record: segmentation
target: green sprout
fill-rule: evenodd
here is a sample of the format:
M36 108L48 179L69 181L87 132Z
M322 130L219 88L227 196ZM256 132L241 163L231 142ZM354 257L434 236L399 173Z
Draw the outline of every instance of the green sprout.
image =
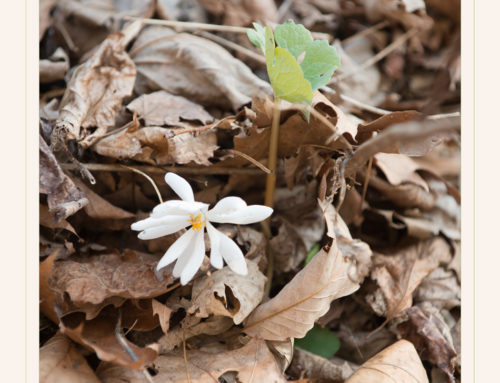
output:
M340 59L334 47L330 46L326 40L314 40L310 32L302 24L296 24L291 20L275 27L274 34L269 26L264 27L257 23L253 23L254 29L247 29L247 36L252 43L262 50L265 56L268 75L276 98L293 103L305 104L311 106L313 98L313 92L329 82L333 73L340 65ZM309 113L307 109L304 113L309 121Z

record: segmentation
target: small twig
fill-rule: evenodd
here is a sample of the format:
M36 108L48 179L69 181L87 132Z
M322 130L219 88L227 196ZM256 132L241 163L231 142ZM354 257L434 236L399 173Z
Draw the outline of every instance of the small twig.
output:
M238 33L242 33L246 34L247 28L243 27L236 26L218 25L205 23L191 22L185 22L173 20L163 20L143 18L128 16L123 17L124 20L141 20L144 24L155 25L161 25L171 27L178 29L189 30L207 30L229 32Z
M196 33L221 45L234 50L247 56L262 64L266 63L265 59L262 55L240 45L221 37L205 31L201 31Z
M173 166L162 166L158 167L145 165L135 165L134 168L146 172L153 174L164 174L169 171L175 172L179 174L188 174L197 175L201 174L206 175L226 175L235 174L258 175L262 174L260 169L251 168L223 167L212 166L208 167L195 167ZM123 168L120 164L110 164L86 163L81 165L90 170L95 171L129 172L133 170L127 168ZM68 163L60 164L62 169L71 170L79 169L79 167L74 164Z
M279 7L275 16L275 19L278 23L281 22L286 13L294 1L295 0L284 0Z
M154 382L151 375L150 374L147 369L143 369L142 371L145 377L148 381L150 383L154 383Z
M331 79L330 83L338 82L347 78L366 69L371 66L375 64L403 44L409 39L415 35L419 31L415 28L413 28L408 31L399 37L394 41L375 55L371 57L353 70L339 75Z
M256 166L263 171L268 174L272 174L273 172L261 163L250 156L240 151L233 149L224 149L224 153L225 152L237 155L247 160Z
M268 167L271 172L267 175L266 182L265 199L264 203L266 206L273 207L274 203L274 197L276 181L276 174L278 151L279 128L280 124L280 99L277 97L275 97L273 109L273 116L271 130L271 134L269 144Z
M159 190L156 184L152 178L145 173L140 170L130 167L126 165L120 164L121 167L127 168L136 173L140 174L146 178L152 185L154 189L157 194L160 203L164 203L163 202L160 191Z
M167 289L163 294L167 293L181 286L181 283L179 282L173 285L168 288Z
M187 380L188 380L188 383L191 383L191 378L189 373L187 357L186 345L185 338L185 331L183 327L182 331L183 337L183 355L185 364Z
M364 103L349 96L336 92L335 90L328 86L324 86L320 89L322 90L333 95L338 94L339 96L342 100L352 104L360 108L379 115L383 115L392 113L393 112L383 109L370 105Z
M132 325L128 330L127 328L127 332L123 335L126 336L133 330L133 329L138 322L138 318L137 320L136 318Z
M351 41L361 37L366 36L380 29L384 28L390 24L386 21L381 22L354 34L341 41L341 44L344 45Z
M372 169L373 159L373 155L369 160L366 173L365 176L364 182L361 199L359 209L360 214L362 212L363 204L365 200L369 181Z

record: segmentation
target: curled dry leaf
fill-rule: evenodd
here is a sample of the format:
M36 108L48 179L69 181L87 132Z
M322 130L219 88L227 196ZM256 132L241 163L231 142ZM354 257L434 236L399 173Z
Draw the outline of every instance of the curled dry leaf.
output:
M419 307L415 306L406 310L409 320L398 325L398 329L402 334L404 338L409 340L417 347L422 358L429 361L440 368L447 376L450 383L456 382L453 376L455 368L455 363L457 355L453 347L443 335L440 330L433 321L426 316Z
M228 25L243 26L247 26L256 21L266 24L266 22L273 22L277 10L275 2L272 0L240 0L236 1L228 0L198 0L201 5L212 14L223 17L223 24Z
M414 346L409 342L405 340L400 340L382 351L364 363L345 383L392 383L396 382L401 383L428 383L429 381L425 370Z
M229 268L225 267L212 273L210 276L206 276L198 279L194 282L192 293L192 303L187 312L203 318L205 318L211 315L217 315L232 317L235 324L240 324L261 301L263 297L266 278L258 268L257 263L247 260L248 274L243 276L235 273Z
M47 195L47 200L50 213L55 213L56 222L63 220L76 212L88 204L88 200L84 194L62 170L50 149L41 136L39 148L40 152L40 193Z
M48 83L63 79L66 73L69 69L69 57L63 49L59 47L55 51L51 56L47 59L40 60L39 67L39 71L40 83Z
M39 5L39 41L43 38L45 32L51 23L51 16L50 14L52 9L58 0L40 0Z
M156 165L177 164L186 164L192 162L207 166L211 164L209 160L217 148L217 138L215 132L204 132L199 135L195 136L190 133L176 135L171 138L172 132L181 132L182 128L174 130L160 127L146 127L135 131L123 131L109 136L102 139L93 146L94 150L101 155L121 159L131 159Z
M53 272L49 282L52 289L61 300L66 292L70 298L77 306L86 303L99 304L109 297L136 298L151 298L163 294L167 289L167 285L173 281L173 277L169 274L164 282L159 282L153 270L159 258L129 250L125 250L122 254L113 253L82 257L74 257L70 260L63 260L55 263Z
M441 264L448 264L451 260L451 249L447 242L441 237L435 237L404 249L389 255L376 254L373 258L373 268L371 272L371 278L377 283L378 287L376 291L366 296L366 301L378 315L391 319L399 315L412 305L412 297L415 290L426 277Z
M236 59L220 46L206 39L182 33L178 34L167 28L159 27L150 27L143 30L130 50L130 54L137 68L137 80L135 84L135 93L140 94L149 93L153 91L164 90L175 95L179 95L204 106L217 106L236 109L250 102L252 97L262 93L270 95L272 90L269 84L255 76L244 63Z
M39 383L57 383L61 382L82 383L101 383L95 374L84 358L68 338L60 333L58 333L47 341L40 350L39 364Z
M65 140L77 140L83 148L90 146L98 138L106 133L109 128L113 127L124 98L131 95L136 75L136 70L133 62L125 51L126 45L140 29L141 25L134 23L122 32L109 35L99 46L93 55L73 72L60 105L60 113L51 139L53 143ZM90 128L98 128L91 134Z
M423 114L417 111L411 110L407 111L398 111L389 113L382 116L368 123L363 123L358 126L358 132L356 136L356 141L359 143L363 143L372 137L374 133L378 133L382 131L388 127L393 124L405 122L413 120L417 120L422 118Z
M291 338L284 341L266 341L266 343L272 353L273 353L280 368L281 372L285 373L285 371L291 363L294 355L294 338Z
M147 126L177 125L181 120L196 121L206 124L212 121L213 117L201 106L183 97L173 95L165 91L158 91L153 93L140 96L126 106L128 109L138 114L138 117L144 119Z
M460 305L460 300L461 296L460 291L460 287L457 282L457 278L454 272L446 270L443 267L439 267L426 277L416 291L414 296L415 302L428 302L438 309L444 308L449 310Z
M308 351L298 348L296 348L291 366L287 373L297 376L303 376L315 380L333 382L343 382L350 377L359 366L352 364L337 358L329 360L317 355L313 354Z
M245 346L234 350L225 350L213 353L198 350L186 351L187 366L182 354L177 356L171 355L160 355L155 362L157 373L153 378L153 382L172 383L202 383L224 381L222 376L226 373L231 372L235 375L234 381L245 383L265 382L270 383L286 383L286 379L281 373L272 354L263 340L251 339ZM108 364L98 369L98 376L105 383L111 383L118 382L121 376L131 376L123 370ZM147 382L143 380L131 380L131 382Z
M269 340L285 340L292 337L301 339L313 326L315 321L327 312L333 300L350 294L359 289L359 284L349 278L348 272L352 264L350 260L343 256L338 246L333 227L333 223L327 219L327 225L332 227L328 234L332 240L330 246L320 250L306 267L302 270L273 298L257 307L245 322L244 332L250 335L259 337Z
M48 207L45 205L40 204L39 211L40 225L53 229L64 229L69 231L76 235L77 235L76 231L71 224L67 221L63 219L63 220L56 221L54 215L50 213Z
M389 182L393 185L400 185L404 183L412 183L421 187L425 190L429 192L429 187L425 180L415 171L419 169L419 165L406 155L394 153L377 153L374 157L375 164L384 174Z
M70 314L61 318L60 327L63 333L76 342L91 349L96 353L98 358L103 361L108 361L125 367L139 370L152 363L156 358L158 354L156 350L150 347L142 348L135 345L128 341L124 336L117 332L120 319L120 314L119 309L109 306L101 311L97 317L91 320L85 320L83 313L76 313Z

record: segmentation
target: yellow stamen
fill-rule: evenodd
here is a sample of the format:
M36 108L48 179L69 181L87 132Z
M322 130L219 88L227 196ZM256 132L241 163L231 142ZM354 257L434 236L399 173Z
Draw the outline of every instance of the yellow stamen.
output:
M195 216L192 214L190 214L190 219L188 219L188 221L192 226L192 228L196 231L202 230L206 225L206 223L203 219L202 221L202 214L200 213Z

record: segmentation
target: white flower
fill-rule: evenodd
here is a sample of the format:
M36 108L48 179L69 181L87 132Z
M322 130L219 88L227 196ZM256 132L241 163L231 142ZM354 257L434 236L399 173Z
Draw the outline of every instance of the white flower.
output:
M187 284L197 272L203 261L205 253L204 228L207 230L211 245L210 262L217 269L223 268L223 259L233 271L239 274L247 275L247 268L244 256L239 247L228 237L214 227L210 222L241 224L249 224L261 221L269 217L274 210L268 206L254 205L248 206L244 200L238 197L228 197L221 199L210 211L207 204L195 201L192 189L187 181L174 173L167 173L164 180L182 200L171 200L160 204L154 208L149 218L132 224L131 230L141 231L137 237L146 240L156 238L174 233L188 226L192 227L173 243L159 262L157 266L158 270L177 260L173 272L175 278L180 277L182 286Z

